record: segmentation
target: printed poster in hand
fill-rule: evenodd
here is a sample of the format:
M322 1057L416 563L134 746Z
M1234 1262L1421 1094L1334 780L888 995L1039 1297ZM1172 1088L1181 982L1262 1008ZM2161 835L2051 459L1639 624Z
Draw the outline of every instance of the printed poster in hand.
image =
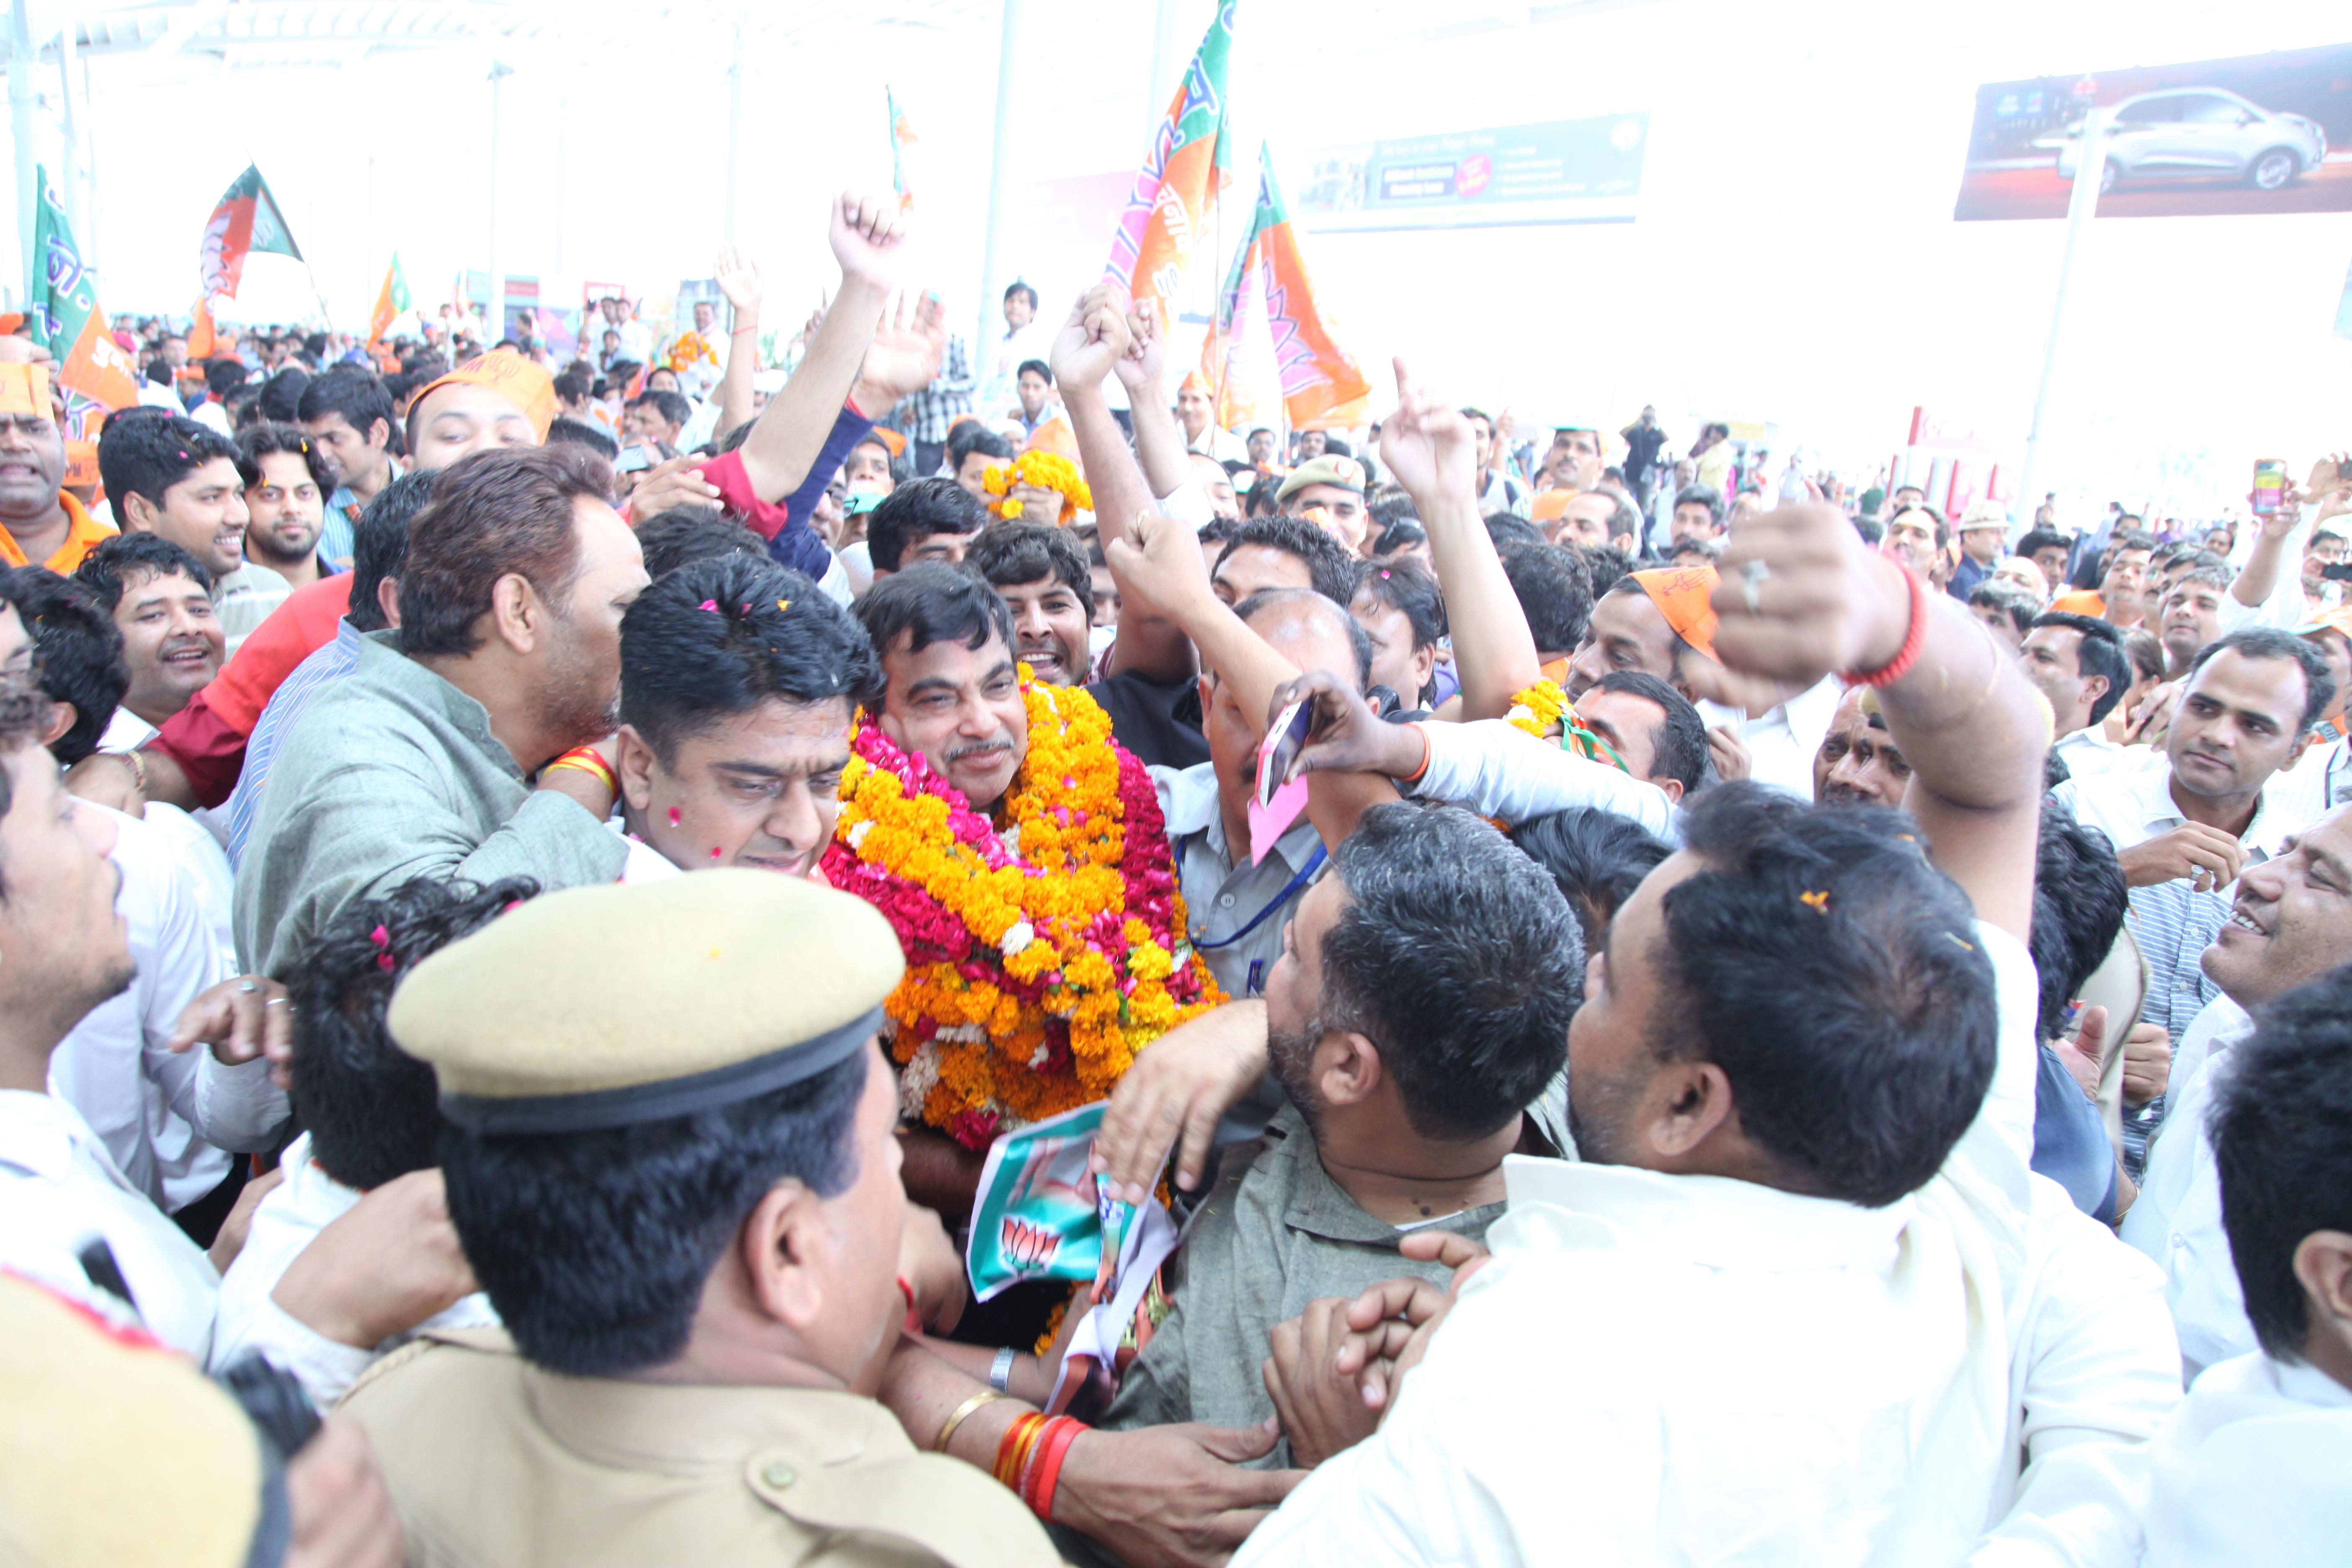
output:
M967 1246L967 1268L975 1302L984 1302L1024 1280L1058 1279L1087 1284L1085 1314L1068 1344L1049 1405L1058 1413L1098 1369L1111 1373L1127 1327L1134 1321L1155 1277L1179 1239L1175 1220L1156 1198L1138 1207L1116 1198L1089 1168L1093 1143L1108 1101L1097 1101L1000 1137L992 1145L982 1173Z

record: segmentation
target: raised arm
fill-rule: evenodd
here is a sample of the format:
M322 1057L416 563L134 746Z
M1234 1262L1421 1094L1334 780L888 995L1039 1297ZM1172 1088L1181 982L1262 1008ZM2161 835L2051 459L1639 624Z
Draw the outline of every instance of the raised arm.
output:
M1915 771L1906 801L1942 868L1969 892L1980 918L2026 941L2031 919L2048 715L2014 658L1997 648L1983 626L1949 595L1924 589L1892 560L1870 551L1836 509L1806 503L1752 517L1732 534L1714 598L1720 669L1698 668L1693 681L1717 700L1746 708L1790 679L1810 683L1832 671L1887 672L1878 693L1890 737Z
M1399 407L1381 426L1381 454L1391 473L1412 498L1429 541L1434 566L1444 594L1454 660L1462 683L1460 717L1466 720L1500 719L1509 712L1514 694L1537 683L1542 674L1533 635L1479 513L1475 490L1478 452L1468 424L1451 405L1419 387L1402 359L1393 362L1399 390Z
M715 393L719 407L718 433L722 437L753 416L753 380L757 368L759 320L764 288L757 265L732 246L722 247L714 268L715 279L732 308L730 353L727 365Z
M1213 594L1196 538L1188 527L1158 514L1144 514L1105 552L1120 576L1123 595L1146 600L1181 628L1246 713L1272 716L1276 700L1301 673ZM1399 798L1389 780L1372 773L1331 772L1310 774L1307 813L1328 847L1335 847L1352 832L1357 820L1370 805Z
M1145 510L1156 510L1154 495L1102 396L1102 381L1130 348L1128 300L1110 285L1098 285L1081 298L1050 350L1053 371L1078 446L1097 521L1098 537L1106 547L1126 537L1126 522ZM1196 671L1192 646L1180 626L1139 599L1115 563L1110 566L1122 592L1122 611L1110 666L1113 673L1133 672L1160 682L1181 680Z
M762 500L779 499L799 487L851 391L897 279L903 243L897 204L845 195L834 199L829 218L830 243L843 273L840 293L828 308L796 372L765 408L740 451L746 476Z
M1115 362L1114 370L1129 394L1136 454L1155 498L1165 499L1193 477L1187 446L1176 425L1164 385L1165 344L1158 302L1149 300L1141 308L1129 310L1127 319L1131 346ZM1105 544L1117 534L1106 531L1100 535Z

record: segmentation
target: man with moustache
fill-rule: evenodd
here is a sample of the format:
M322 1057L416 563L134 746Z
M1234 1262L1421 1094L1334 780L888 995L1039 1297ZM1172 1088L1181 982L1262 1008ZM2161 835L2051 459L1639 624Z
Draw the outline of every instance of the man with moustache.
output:
M235 920L242 968L281 974L339 909L354 898L377 896L421 873L460 877L478 884L520 874L553 889L618 878L627 847L603 826L621 789L602 743L615 729L621 616L647 583L636 541L609 503L611 471L586 448L562 444L472 453L444 471L413 527L399 582L400 626L365 637L351 676L318 696L282 741L237 884Z

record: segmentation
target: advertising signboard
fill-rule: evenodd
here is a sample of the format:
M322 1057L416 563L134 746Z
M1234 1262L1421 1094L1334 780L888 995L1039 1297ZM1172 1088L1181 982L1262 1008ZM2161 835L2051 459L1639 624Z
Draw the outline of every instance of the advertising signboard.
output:
M1298 188L1292 212L1301 226L1325 232L1633 222L1647 140L1646 111L1357 143L1317 151Z

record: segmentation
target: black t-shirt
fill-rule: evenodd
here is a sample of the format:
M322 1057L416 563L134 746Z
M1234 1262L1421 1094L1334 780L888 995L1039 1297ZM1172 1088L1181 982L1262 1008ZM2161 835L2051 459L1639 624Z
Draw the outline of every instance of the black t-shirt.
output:
M1666 437L1662 427L1643 427L1638 423L1622 433L1628 447L1628 455L1622 470L1630 480L1640 479L1651 469Z
M1130 670L1110 676L1085 689L1111 718L1115 741L1148 765L1186 768L1212 760L1204 733L1196 682L1191 677L1170 684L1158 683Z

